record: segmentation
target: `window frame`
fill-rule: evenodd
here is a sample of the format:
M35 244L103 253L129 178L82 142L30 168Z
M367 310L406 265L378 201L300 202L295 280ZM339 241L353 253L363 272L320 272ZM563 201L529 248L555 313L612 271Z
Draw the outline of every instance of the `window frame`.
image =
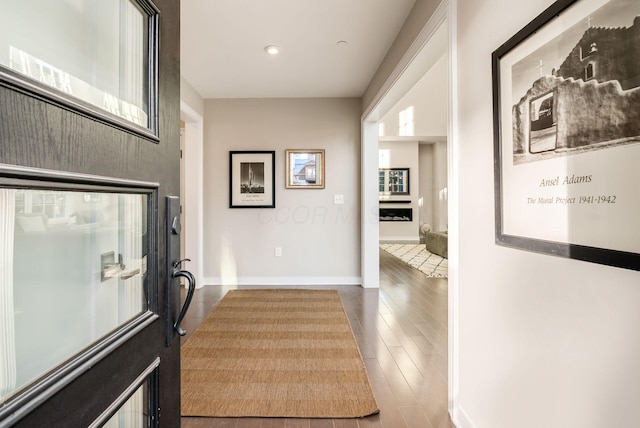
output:
M381 183L380 178L381 180L383 177L384 189L379 191L379 196L392 195L410 195L410 168L379 168L379 187ZM399 178L398 182L392 183L391 176L393 175Z
M594 79L596 75L596 66L595 62L591 61L585 66L585 82ZM589 70L591 70L591 75L589 75Z
M148 90L146 99L148 106L148 126L142 126L107 111L95 105L43 83L0 64L0 86L5 86L41 100L125 131L154 142L159 143L158 75L159 23L159 10L150 0L127 0L138 6L142 13L147 14L147 67L146 86Z
M37 408L42 403L79 377L120 346L155 322L160 318L158 265L158 198L159 184L155 183L98 176L17 166L4 164L0 164L0 187L47 190L98 192L115 192L129 194L144 194L147 198L148 277L146 283L147 309L80 351L8 397L0 407L0 421L7 422L18 419Z

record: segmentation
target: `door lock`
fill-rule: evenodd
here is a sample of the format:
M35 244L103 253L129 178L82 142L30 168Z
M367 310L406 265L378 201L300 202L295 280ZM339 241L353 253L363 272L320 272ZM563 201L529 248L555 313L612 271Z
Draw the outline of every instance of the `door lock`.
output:
M180 211L179 197L174 196L166 196L167 214L166 227L166 242L167 250L166 254L167 262L166 266L167 274L165 293L166 298L165 315L166 319L165 326L166 345L170 346L175 333L181 336L186 335L186 331L180 326L183 320L191 303L196 286L196 281L194 275L187 270L181 267L184 262L190 261L190 259L180 259L180 240L179 236L181 232ZM180 304L180 296L179 289L180 285L179 278L183 278L187 280L188 286L184 303L178 312Z

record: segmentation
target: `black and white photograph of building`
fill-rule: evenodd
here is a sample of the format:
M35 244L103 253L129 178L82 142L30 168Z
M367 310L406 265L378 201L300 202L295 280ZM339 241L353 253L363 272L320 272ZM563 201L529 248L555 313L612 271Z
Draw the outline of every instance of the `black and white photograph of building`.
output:
M513 162L517 164L579 153L589 150L604 149L623 144L635 144L640 142L640 2L636 0L612 0L513 65L512 70L512 98Z

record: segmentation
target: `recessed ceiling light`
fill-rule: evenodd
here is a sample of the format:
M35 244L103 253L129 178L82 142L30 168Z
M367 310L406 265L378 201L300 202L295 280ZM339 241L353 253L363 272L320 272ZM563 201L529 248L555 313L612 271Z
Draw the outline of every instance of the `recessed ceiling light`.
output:
M279 53L279 49L278 46L272 45L270 45L265 47L265 52L271 55L276 55Z
M348 42L344 40L341 40L336 43L337 46L345 46L349 43Z

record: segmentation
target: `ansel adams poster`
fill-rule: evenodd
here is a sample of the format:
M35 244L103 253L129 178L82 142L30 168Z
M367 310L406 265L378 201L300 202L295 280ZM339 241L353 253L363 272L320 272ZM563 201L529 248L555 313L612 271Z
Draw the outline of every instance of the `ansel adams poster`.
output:
M230 180L229 184L230 194L230 208L275 208L275 172L274 168L275 158L275 151L232 151L230 154Z
M640 0L579 0L501 55L497 66L499 91L499 164L497 173L500 197L501 232L506 235L634 253L640 253L640 240L633 231L640 227L640 194L637 189L640 179Z

